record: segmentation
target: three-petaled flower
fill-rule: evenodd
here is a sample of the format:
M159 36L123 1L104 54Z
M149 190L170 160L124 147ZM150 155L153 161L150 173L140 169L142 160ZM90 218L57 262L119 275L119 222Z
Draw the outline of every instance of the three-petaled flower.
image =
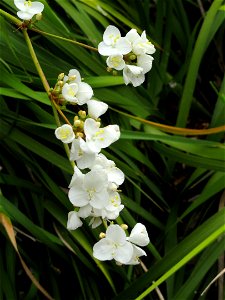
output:
M95 244L93 248L93 256L98 259L102 261L110 260L114 259L118 263L131 265L139 264L139 257L147 254L145 251L136 245L142 246L146 246L150 241L145 227L142 223L137 223L131 232L130 237L126 237L124 230L118 225L113 224L108 227L106 231L105 237Z
M16 6L19 10L17 13L18 17L23 20L31 20L34 15L42 13L44 6L41 2L35 1L34 2L27 0L29 1L21 0L14 0L15 7Z

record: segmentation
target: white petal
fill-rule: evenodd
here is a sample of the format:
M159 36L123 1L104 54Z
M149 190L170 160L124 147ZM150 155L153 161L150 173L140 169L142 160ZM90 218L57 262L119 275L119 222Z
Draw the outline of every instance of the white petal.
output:
M130 83L132 83L133 86L136 87L140 85L144 82L145 78L145 76L142 72L143 69L137 66L130 65L126 65L124 69L123 70L123 76L125 84L128 85Z
M112 25L109 25L106 29L103 35L103 41L104 41L106 45L111 45L115 44L116 40L121 37L121 36L120 32L118 28Z
M113 253L114 247L112 243L108 239L104 238L102 239L94 245L93 250L93 256L99 260L103 261L108 260L112 260L113 258Z
M77 229L77 228L82 226L83 223L82 222L78 216L77 212L73 211L69 212L68 214L67 229L69 230L73 230Z
M105 103L100 101L93 100L91 100L87 102L88 110L88 115L92 118L96 119L107 111L108 107L109 106Z
M146 228L143 224L139 223L138 222L132 230L129 238L127 238L129 241L135 244L140 246L144 246L148 245L150 241L148 235Z
M31 18L35 15L34 14L29 12L23 11L18 11L17 14L18 17L23 20L28 20L33 19Z
M75 184L76 186L76 184L81 186L83 184L84 176L85 176L75 165L74 169L74 173L71 180L70 185L69 183L69 188L70 188Z
M86 136L86 140L87 140L91 139L94 134L95 136L95 134L99 129L100 124L91 118L89 118L85 120L84 125L84 132Z
M107 188L108 183L108 179L107 175L103 172L100 173L96 170L92 170L86 174L84 180L84 188L89 190L93 189L97 192L99 192L105 188Z
M104 55L102 56L107 56L120 54L116 48L110 45L106 45L104 42L100 42L98 46L98 50L99 54Z
M44 5L40 2L33 1L35 2L31 2L31 6L29 8L29 12L34 13L32 14L37 14L42 12L44 8Z
M125 244L126 240L126 235L124 230L118 225L114 225L113 224L109 226L106 231L106 238L114 242L114 243L122 245Z
M122 54L124 55L129 53L130 51L131 53L132 48L131 44L128 39L127 40L124 36L123 38L118 39L118 41L117 41L115 46L118 51L118 53Z
M75 69L71 69L68 74L67 81L68 79L68 77L75 76L76 78L72 81L71 82L71 83L75 83L79 84L81 81L81 77L79 71Z
M120 212L120 210L121 212L124 207L124 205L119 205L121 206L117 207L117 209L113 211L110 211L106 209L105 211L105 215L104 218L111 220L116 220L114 219L118 218ZM103 216L102 217L103 219Z
M89 202L89 198L87 192L85 191L81 188L73 185L70 189L68 193L68 197L70 201L73 205L78 207L82 207L88 204Z
M144 256L146 256L147 255L145 251L139 247L138 247L134 245L133 246L133 253L132 257L130 261L125 264L130 265L136 265L140 263L139 258L139 257Z
M110 168L107 174L108 174L108 179L110 182L114 182L115 183L119 186L120 185L124 182L124 174L119 168L115 167L111 168Z
M130 261L133 255L133 247L131 243L127 242L123 244L123 246L117 248L117 251L115 252L114 259L118 262L124 264L125 264Z
M99 192L94 194L89 203L91 203L89 204L93 206L91 207L98 209L102 209L107 205L109 196L107 191L108 190L104 189Z
M78 103L77 95L78 89L78 84L76 83L65 83L63 86L62 91L62 95L64 98L66 100L73 103Z
M95 161L96 154L89 151L87 152L86 152L82 149L87 149L86 144L86 143L83 139L79 138L73 140L70 152L70 160L75 160L79 169L90 168L93 164L94 159Z
M98 217L97 218L93 217L90 223L88 224L91 225L93 229L97 228L102 222L102 219Z
M152 63L154 59L152 56L146 54L142 54L144 55L137 56L137 66L141 67L143 70L143 74L144 74L150 71L152 67Z
M92 208L90 204L87 204L87 205L80 208L78 212L78 216L82 218L86 218L90 216L91 214Z
M125 37L132 43L133 42L139 38L140 38L140 35L138 34L136 29L131 29L126 35Z
M88 99L89 101L93 95L93 91L90 85L86 83L82 82L80 83L79 84L79 88L77 94L78 103L79 105L83 105L83 104L87 103Z
M24 11L26 8L24 4L24 0L14 0L14 3L16 7L20 10Z

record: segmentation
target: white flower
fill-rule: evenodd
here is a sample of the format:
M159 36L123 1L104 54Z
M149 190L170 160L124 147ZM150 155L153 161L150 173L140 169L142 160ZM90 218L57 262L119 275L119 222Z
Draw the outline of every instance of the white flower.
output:
M142 54L142 55L137 56L137 66L141 68L142 68L142 73L144 74L150 71L152 67L152 63L154 59L152 56L146 54Z
M78 229L77 228L82 226L83 223L82 222L79 217L77 212L73 211L69 212L68 214L67 229L72 230Z
M92 170L81 177L82 176L78 176L75 181L74 179L72 184L70 184L70 189L68 195L69 199L74 206L82 207L90 204L93 208L102 209L107 204L109 195L107 191L108 181L107 175L104 173L100 173L96 170Z
M108 181L114 183L118 186L122 184L124 181L124 174L120 169L115 166L115 162L106 158L106 156L101 153L97 155L95 161L94 160L94 165L98 165L102 167L106 173L108 177Z
M126 38L122 37L121 36L119 29L114 26L110 25L106 28L106 29L103 35L103 41L99 43L98 48L98 52L102 55L107 56L121 54L128 54L131 50L132 48L130 43Z
M93 91L90 85L86 84L88 83L81 82L77 83L76 82L72 83L65 83L63 86L62 91L62 95L64 98L66 100L72 103L76 103L77 104L82 105L86 103L90 100L93 95Z
M63 80L65 84L68 80L69 82L70 83L77 83L77 84L81 83L81 77L79 71L75 69L71 69L68 74L68 76L66 75Z
M96 153L90 151L88 147L86 146L86 142L81 138L80 137L78 138L73 140L70 151L70 159L71 161L75 160L77 164L78 168L82 169L87 168L91 168L91 166L92 166L96 156Z
M133 245L133 255L130 261L125 264L128 265L136 265L140 263L139 258L139 257L144 256L146 256L147 255L145 251L139 247L135 245Z
M101 150L101 148L105 148L107 147L112 143L118 140L120 136L120 132L119 127L118 125L109 125L103 128L100 128L100 123L90 118L89 118L85 120L84 125L84 131L86 138L86 142L89 148L92 152L99 153Z
M123 55L119 54L115 55L112 55L107 58L106 62L108 67L111 68L115 69L116 70L122 70L125 66L125 61L123 59Z
M131 236L126 239L133 243L139 246L144 246L148 245L150 241L148 235L146 228L143 224L139 223L138 222L132 230L130 235Z
M130 83L132 83L133 86L136 87L140 85L144 82L145 78L145 76L143 72L143 68L133 65L126 65L124 69L123 70L123 76L125 84L127 85Z
M74 134L72 126L68 125L69 124L65 124L61 126L56 129L55 132L56 137L64 143L70 143L74 140L75 136L75 134Z
M126 240L126 235L123 229L118 225L110 225L107 229L105 238L103 238L93 246L93 256L98 259L102 261L110 260L114 259L118 262L122 264L125 264L130 261L133 255L133 247L131 243L127 241Z
M142 32L141 36L138 34L136 29L132 29L126 34L126 38L131 42L132 46L132 52L137 55L146 54L152 54L155 52L155 48L153 44L147 39L145 31Z
M16 6L19 10L17 13L18 17L23 20L31 20L34 15L39 14L43 11L44 7L44 6L41 2L33 1L35 2L30 1L18 0L14 0L15 7Z
M105 103L100 101L94 100L93 99L87 102L88 110L88 114L91 118L96 119L98 118L107 111L108 107L109 106Z

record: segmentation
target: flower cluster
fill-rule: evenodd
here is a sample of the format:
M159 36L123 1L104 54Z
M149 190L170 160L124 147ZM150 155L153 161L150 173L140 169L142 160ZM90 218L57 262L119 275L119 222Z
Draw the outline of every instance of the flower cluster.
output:
M93 91L90 85L82 81L79 71L72 68L67 75L60 73L56 85L50 91L52 101L65 107L68 103L72 105L85 106L85 110L78 110L72 125L64 115L67 124L57 127L55 133L56 138L69 145L70 160L75 162L74 172L69 187L68 197L75 210L68 212L67 229L75 230L83 225L82 219L90 218L89 225L95 228L103 222L107 227L107 222L111 223L105 233L100 234L101 240L96 243L93 248L93 256L102 261L114 259L117 264L135 265L140 263L139 258L147 253L138 246L146 246L150 241L145 227L142 223L137 223L128 238L125 232L127 225L121 225L113 224L113 220L117 219L124 206L121 202L119 186L124 182L124 173L116 166L114 162L101 153L101 149L108 147L119 139L120 135L119 125L102 126L100 116L107 111L108 105L104 102L93 99ZM151 69L153 58L150 54L155 53L155 48L148 40L144 31L141 36L133 28L122 38L120 32L115 26L107 26L103 36L103 40L98 47L99 54L108 56L106 63L110 69L123 70L123 76L126 85L131 82L134 86L138 86L144 82L145 74ZM45 6L41 3L21 0L14 0L15 5L19 10L16 15L28 24L35 14L38 21Z
M55 131L56 137L64 143L71 144L70 149L70 160L75 162L74 173L70 182L68 195L70 202L74 205L74 210L68 213L67 229L74 230L82 226L82 219L90 218L90 224L94 229L101 224L103 220L109 221L111 225L107 229L105 234L101 234L102 239L94 245L93 253L94 257L100 260L109 260L113 259L120 264L138 264L140 256L146 255L145 251L137 246L146 246L149 242L148 234L143 224L138 223L133 229L129 237L127 237L123 229L118 225L112 224L124 207L121 203L119 191L119 187L124 181L124 173L116 166L114 162L101 153L101 149L106 148L119 139L120 135L120 130L118 125L110 125L103 127L99 117L107 111L108 107L106 103L93 99L93 90L87 83L82 82L80 74L76 69L71 69L68 75L60 74L54 89L51 90L51 96L63 105L69 104L76 105L85 105L87 112L80 109L74 119L73 125L65 124L59 127Z
M123 69L123 75L124 81L126 85L130 83L135 87L140 85L144 82L145 78L145 74L151 70L152 66L153 57L151 56L155 51L155 47L147 38L144 30L140 37L136 29L132 29L127 33L125 37L121 37L119 29L114 26L109 25L106 29L103 35L103 41L99 43L98 48L99 53L104 56L108 56L106 62L109 69L114 69L119 71Z
M14 0L15 7L16 6L19 10L17 13L18 17L23 20L31 20L33 16L37 14L41 14L44 8L44 6L41 2L35 1L34 2L27 0L29 1L21 0Z
M122 171L116 167L114 162L108 159L101 153L101 149L107 147L119 139L120 135L119 125L109 125L105 127L101 126L100 116L107 111L108 107L106 103L92 99L93 94L93 90L88 84L81 81L80 73L76 70L72 68L67 76L60 74L55 88L53 94L57 92L61 101L69 102L70 104L87 105L87 111L80 110L74 120L73 126L66 124L59 127L55 130L55 136L64 143L72 143L70 149L70 160L76 162L76 166L74 169L74 174L70 183L68 196L70 201L76 207L76 211L69 212L67 227L72 230L76 229L82 225L81 218L91 217L91 222L93 229L102 223L102 219L112 220L116 219L123 208L118 190L119 185L123 183L124 179L124 175Z

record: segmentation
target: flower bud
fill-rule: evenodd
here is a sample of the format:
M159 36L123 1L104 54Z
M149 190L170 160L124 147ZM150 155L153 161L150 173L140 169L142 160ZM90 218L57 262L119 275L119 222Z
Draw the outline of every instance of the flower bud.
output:
M81 132L77 132L76 135L77 139L79 137L83 138L84 136L85 135Z
M85 119L86 117L86 111L83 111L81 109L78 113L78 115L81 117L79 118Z
M70 82L75 80L76 79L76 75L71 75L70 77L69 75L68 81Z
M39 21L42 19L42 13L38 13L37 15L36 13L36 20Z
M128 225L126 224L121 224L120 226L123 230L127 230L128 229Z
M119 73L115 70L113 70L112 74L113 76L117 76L118 74Z
M64 79L65 74L64 73L60 73L58 76L58 80L60 81Z
M99 234L99 237L100 239L105 238L106 234L102 232Z
M136 60L137 56L135 54L131 54L129 57L130 60L132 61Z
M81 123L81 121L79 120L75 120L74 123L75 128L76 127L80 127Z

